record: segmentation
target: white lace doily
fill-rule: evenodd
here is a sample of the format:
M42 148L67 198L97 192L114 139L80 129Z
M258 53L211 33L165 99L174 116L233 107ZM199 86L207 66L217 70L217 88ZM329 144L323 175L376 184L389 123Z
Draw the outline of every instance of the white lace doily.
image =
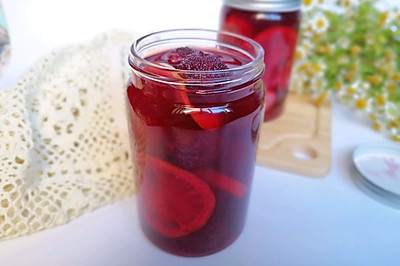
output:
M20 78L16 86L12 89L0 91L0 241L24 235L65 223L81 214L132 195L135 191L129 145L125 107L125 90L128 66L126 62L129 45L134 39L133 33L112 32L99 36L89 43L67 47L44 57Z

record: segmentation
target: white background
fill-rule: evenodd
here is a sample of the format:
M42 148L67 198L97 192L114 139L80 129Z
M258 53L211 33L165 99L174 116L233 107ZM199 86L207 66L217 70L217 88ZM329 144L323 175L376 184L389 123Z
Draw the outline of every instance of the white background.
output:
M247 223L242 235L232 246L214 255L198 258L183 258L164 253L149 243L140 231L137 219L135 197L102 208L82 216L68 224L16 239L0 242L0 265L239 265L400 265L400 211L377 202L358 189L352 181L351 154L354 148L362 143L385 139L382 135L376 133L337 105L333 103L332 130L332 169L325 178L316 179L295 175L271 169L257 167L253 186ZM199 27L204 28L217 28L221 2L217 0L190 1L186 0L116 0L110 1L70 0L3 0L3 6L7 16L12 44L11 64L0 81L0 89L12 87L20 75L44 54L66 45L87 41L107 29L126 29L142 34L162 29Z

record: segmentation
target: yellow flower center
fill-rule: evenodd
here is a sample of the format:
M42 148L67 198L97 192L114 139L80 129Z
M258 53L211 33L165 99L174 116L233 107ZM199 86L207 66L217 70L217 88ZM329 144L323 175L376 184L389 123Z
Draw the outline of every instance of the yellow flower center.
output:
M326 21L322 19L318 19L316 22L317 29L318 28L320 28L321 29L325 27L326 25Z
M329 55L333 53L334 51L334 47L330 45L327 45L326 48L326 54L330 54Z
M328 93L329 92L325 91L324 92L320 94L316 100L316 104L319 106L323 104L325 101L328 95Z
M379 75L371 75L366 78L366 79L370 84L375 85L379 85L382 81L382 77Z
M354 23L352 22L346 22L345 26L345 30L348 31L352 31L354 28Z
M310 65L309 63L305 63L301 65L298 70L300 71L298 72L306 72L310 69Z
M351 2L348 0L344 0L342 3L343 6L346 7L350 7L351 6Z
M365 109L367 106L367 101L365 99L361 98L362 99L357 99L356 104L356 108L359 109Z
M377 96L376 97L376 103L381 106L385 105L385 97L383 95L379 95Z
M323 35L321 34L315 33L313 36L312 41L314 42L318 42L321 38L322 40Z
M302 51L297 49L295 53L295 56L296 60L300 60L304 58L304 55Z
M400 72L396 72L398 73L394 73L390 78L391 80L395 82L399 82L400 80Z
M374 114L370 114L369 117L371 121L376 121L377 119L376 115Z
M347 88L346 92L349 94L355 94L356 93L356 89L351 87Z
M318 81L314 82L314 87L318 89L323 89L324 88L324 84L323 80L316 80Z
M393 128L397 128L398 127L398 123L396 121L392 120L393 121L390 121L388 125L389 125L389 127Z
M391 61L394 60L394 56L393 52L388 50L389 51L385 51L384 56L385 54L385 58L387 61Z
M336 91L340 91L342 89L343 85L341 81L336 81L335 84L335 89Z
M356 45L354 45L350 48L350 52L352 56L356 56L360 53L361 53L362 50L360 46Z
M354 79L356 75L353 71L349 71L344 74L344 78L346 81L350 81Z
M389 15L389 12L386 11L386 12L381 13L379 17L379 19L377 23L378 26L381 27L385 25L385 21L386 22Z
M315 72L321 72L323 68L322 68L321 64L317 63L314 63L312 66L312 70Z
M375 122L372 124L372 128L375 130L379 131L381 129L381 125L379 123Z
M389 15L389 12L386 11L386 12L381 13L379 17L379 20L382 22L386 21Z
M392 83L391 83L387 85L387 90L390 91L395 91L396 87L396 85Z
M358 65L356 63L352 63L349 68L350 71L357 71L358 69Z
M400 141L400 136L393 135L392 137L391 135L391 139L395 141L399 141L398 142Z
M316 52L319 54L325 54L326 52L326 47L324 45L320 45L316 47Z

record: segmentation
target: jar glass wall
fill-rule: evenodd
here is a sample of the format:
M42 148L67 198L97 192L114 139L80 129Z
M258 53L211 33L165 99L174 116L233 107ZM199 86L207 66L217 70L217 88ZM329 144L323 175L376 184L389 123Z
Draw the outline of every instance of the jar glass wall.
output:
M182 30L157 32L140 38L132 45L129 61L132 70L127 90L132 150L138 187L138 207L141 226L146 236L157 246L170 253L186 256L200 256L214 253L230 245L240 234L244 226L254 169L259 131L264 109L264 88L261 79L264 69L262 46L249 39L238 35L208 30Z
M264 120L269 121L277 118L282 114L289 85L291 71L293 64L301 13L300 14L301 0L224 0L224 4L220 13L220 29L240 34L251 38L260 44L264 48L265 54L266 70L262 78L266 88L266 104Z

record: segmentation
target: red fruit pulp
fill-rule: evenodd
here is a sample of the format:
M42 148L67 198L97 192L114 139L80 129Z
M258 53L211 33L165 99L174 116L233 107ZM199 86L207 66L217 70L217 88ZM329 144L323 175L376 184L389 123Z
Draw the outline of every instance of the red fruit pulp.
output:
M270 121L280 116L284 108L284 102L287 94L291 71L294 58L294 54L300 20L300 11L282 12L262 12L238 9L227 6L224 6L221 11L220 22L221 29L240 34L250 38L256 41L264 48L266 69L263 78L267 93L266 101L269 101L270 107L265 109L264 121ZM276 96L272 99L268 99L268 94Z
M255 163L256 148L258 137L259 119L264 103L264 91L260 81L236 85L235 92L223 93L218 96L192 93L197 87L187 88L179 82L166 83L137 76L130 80L127 90L132 138L133 155L137 170L140 187L138 195L139 219L144 233L157 246L171 253L187 256L199 256L214 253L230 245L239 235L243 229ZM248 63L251 59L244 54L227 52L223 50L201 49L205 53L212 54L216 56L224 68L231 68ZM163 65L182 61L172 48L147 57L148 61ZM203 121L192 113L208 114ZM182 73L174 77L184 82ZM218 90L219 86L207 89ZM207 62L215 62L215 58ZM206 77L200 74L199 78Z

